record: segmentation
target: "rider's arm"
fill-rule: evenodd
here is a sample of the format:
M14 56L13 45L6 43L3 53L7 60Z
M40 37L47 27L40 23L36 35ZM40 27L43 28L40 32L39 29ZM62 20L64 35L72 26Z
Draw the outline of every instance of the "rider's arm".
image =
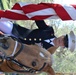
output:
M44 21L42 20L40 20L36 21L35 19L35 22L39 29L46 29L48 27Z

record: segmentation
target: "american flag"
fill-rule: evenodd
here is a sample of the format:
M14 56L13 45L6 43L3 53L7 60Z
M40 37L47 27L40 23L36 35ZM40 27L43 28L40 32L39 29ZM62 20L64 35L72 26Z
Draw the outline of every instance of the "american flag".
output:
M0 10L0 18L1 20L5 18L5 19L10 20L39 20L50 19L54 19L69 20L76 20L76 5L65 5L61 4L47 3L40 3L36 4L30 3L18 2L20 3L16 3L10 10Z

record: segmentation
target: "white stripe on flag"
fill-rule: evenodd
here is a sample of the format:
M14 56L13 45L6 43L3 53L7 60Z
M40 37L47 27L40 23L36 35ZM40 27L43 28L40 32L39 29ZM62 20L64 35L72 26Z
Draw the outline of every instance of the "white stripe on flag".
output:
M20 14L25 15L25 13L21 10L8 10L8 11Z
M59 16L51 16L47 18L45 19L60 19Z
M20 7L26 6L32 4L32 3L20 2L17 3L21 6Z
M69 5L66 6L65 4L64 7L62 4L63 7L67 12L73 20L76 20L76 15L75 12L76 14L76 10L73 6Z
M51 15L56 15L55 11L53 10L55 9L50 8L46 8L48 9L45 9L33 12L27 14L25 15L29 18L31 18L35 16L39 16L48 15L46 16Z

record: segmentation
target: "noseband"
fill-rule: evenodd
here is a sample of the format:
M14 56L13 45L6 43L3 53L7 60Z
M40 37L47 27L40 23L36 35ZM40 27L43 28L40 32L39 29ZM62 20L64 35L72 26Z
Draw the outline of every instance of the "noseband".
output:
M18 42L16 40L16 42L13 53L11 54L13 55L7 56L0 56L1 63L5 62L3 61L6 60L7 66L12 70L18 72L26 72L33 73L37 73L43 69L45 67L46 63L44 63L42 67L38 70L36 70L32 68L21 63L14 58L16 57L20 54L24 47L24 46L21 42L21 46L19 50L17 50L19 51L15 53L17 46ZM24 69L25 70L17 70L13 68L11 68L13 67L9 65L8 61L10 61L14 63L20 67ZM6 37L7 37L9 36L4 36L2 39ZM0 39L1 39L1 38L0 37ZM19 39L18 38L18 40L19 40Z

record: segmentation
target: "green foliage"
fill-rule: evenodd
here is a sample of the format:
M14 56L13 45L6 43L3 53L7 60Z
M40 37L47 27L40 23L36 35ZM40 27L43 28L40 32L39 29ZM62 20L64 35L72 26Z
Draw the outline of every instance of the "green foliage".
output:
M9 9L10 7L10 2L7 0L0 0L1 5L1 9Z
M75 61L76 63L75 57L76 59L76 53L75 52L73 53L69 52L71 51L66 51L66 53L64 54L61 53L60 57L58 54L57 56L57 52L54 56L54 60L57 60L55 61L53 66L56 72L76 72L76 66L74 65L76 65Z

